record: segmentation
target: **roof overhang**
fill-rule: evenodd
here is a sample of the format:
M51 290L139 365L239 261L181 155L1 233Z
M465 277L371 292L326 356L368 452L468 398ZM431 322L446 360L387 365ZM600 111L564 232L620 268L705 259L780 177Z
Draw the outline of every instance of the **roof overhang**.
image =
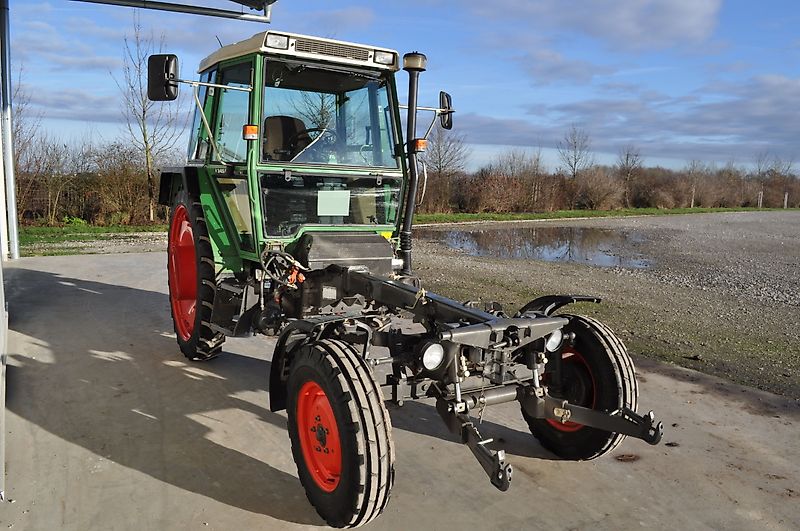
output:
M203 72L209 68L221 62L253 53L265 53L272 56L289 58L308 61L315 61L347 66L386 71L399 71L399 56L397 51L386 48L372 46L279 31L265 31L257 34L248 39L222 47L201 61L198 72ZM285 50L266 46L268 35L283 36L288 37L288 44ZM375 61L377 51L393 55L394 59L392 65L382 64Z

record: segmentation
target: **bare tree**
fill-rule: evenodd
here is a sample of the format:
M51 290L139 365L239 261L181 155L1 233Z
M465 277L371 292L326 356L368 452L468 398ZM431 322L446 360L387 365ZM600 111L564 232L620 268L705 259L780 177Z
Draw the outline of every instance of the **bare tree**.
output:
M445 130L437 125L430 138L427 150L422 156L422 160L426 165L429 177L425 194L425 210L430 211L449 211L452 192L452 182L454 177L465 170L468 157L468 151L462 135Z
M492 167L494 171L511 178L519 180L523 195L519 202L519 207L527 211L531 211L543 208L543 198L546 192L544 188L546 171L541 158L541 150L530 151L522 149L511 149L500 154Z
M128 224L142 221L147 212L147 205L144 199L147 187L147 183L141 159L142 155L136 148L123 142L116 142L98 147L95 158L100 184L102 210L107 222Z
M445 130L441 126L437 125L429 139L428 148L421 158L432 172L439 175L452 175L464 171L468 158L468 150L464 143L464 139L462 135Z
M316 128L321 129L330 128L335 116L335 96L331 94L319 93L313 93L302 91L299 94L299 100L293 100L292 105L297 113L303 118L308 128Z
M565 135L562 140L558 142L557 147L559 158L564 166L566 173L575 179L580 172L592 166L594 162L591 147L590 137L586 131L577 127L576 125L572 125L570 129Z
M133 34L130 38L126 37L124 43L123 79L116 81L123 97L123 114L125 118L128 133L134 146L142 153L147 177L148 209L150 222L155 219L156 195L155 168L158 160L167 153L172 151L186 126L188 115L179 101L155 104L147 98L147 61L150 54L162 51L164 43L163 35L157 43L153 36L144 36L138 16L134 15Z
M40 134L30 148L28 172L36 194L41 198L40 203L43 203L43 213L47 223L51 225L56 225L61 221L63 212L62 203L65 193L72 189L77 180L87 175L92 170L92 156L93 146L91 140L83 140L79 143L70 145Z
M24 82L24 67L18 66L16 77L12 79L13 87L13 97L12 120L14 165L17 173L16 184L17 188L16 193L17 198L18 216L23 215L36 188L36 172L31 171L35 165L34 156L36 149L35 143L40 130L42 114L31 109L31 96Z
M579 174L576 183L578 186L578 193L580 206L592 210L605 210L614 208L619 206L620 186L617 178L609 168L603 167L595 166Z
M617 171L623 185L623 203L626 208L631 207L631 192L637 178L643 165L643 160L639 148L632 144L628 144L619 153L617 163Z
M699 180L706 170L705 166L701 161L694 159L689 162L686 167L685 172L690 182L691 190L690 208L694 208L697 193L697 189Z

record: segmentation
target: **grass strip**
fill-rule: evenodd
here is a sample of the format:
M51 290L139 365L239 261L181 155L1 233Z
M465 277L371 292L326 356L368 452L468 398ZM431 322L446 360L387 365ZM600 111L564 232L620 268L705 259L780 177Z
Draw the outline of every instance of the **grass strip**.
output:
M167 231L167 225L119 225L103 226L81 225L73 225L60 227L28 226L22 226L19 230L19 241L22 246L40 243L57 243L69 241L90 241L108 239L110 234L139 233L145 232L162 233Z

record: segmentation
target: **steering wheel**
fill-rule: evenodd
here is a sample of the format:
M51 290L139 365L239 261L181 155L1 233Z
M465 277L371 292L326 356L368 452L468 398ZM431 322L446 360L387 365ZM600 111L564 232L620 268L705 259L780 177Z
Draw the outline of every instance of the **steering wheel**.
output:
M291 153L296 153L298 144L302 137L307 137L310 141L308 145L304 146L303 151L318 142L323 136L327 136L331 139L325 141L329 143L336 143L336 134L332 129L319 127L315 127L313 128L308 128L300 130L290 137L288 141L288 146ZM310 133L319 133L317 137L312 139Z

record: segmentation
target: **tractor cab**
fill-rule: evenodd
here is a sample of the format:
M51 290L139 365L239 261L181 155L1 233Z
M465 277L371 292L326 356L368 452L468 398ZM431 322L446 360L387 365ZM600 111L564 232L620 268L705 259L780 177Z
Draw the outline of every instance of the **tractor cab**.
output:
M297 257L299 241L308 242L312 232L330 248L336 250L335 233L361 234L360 243L366 242L384 258L381 272L389 274L401 264L394 257L399 246L409 178L408 149L402 138L395 74L401 68L398 53L394 50L268 30L243 41L221 48L200 62L199 81L185 81L178 77L177 59L171 55L152 55L149 66L149 97L154 100L176 99L178 83L192 85L195 108L187 157L187 168L163 171L160 200L170 206L177 190L195 179L215 252L224 268L235 272L246 268L246 261L260 262L264 249L287 250ZM425 109L437 115L450 119L450 109ZM328 264L354 257L340 254L330 256Z

